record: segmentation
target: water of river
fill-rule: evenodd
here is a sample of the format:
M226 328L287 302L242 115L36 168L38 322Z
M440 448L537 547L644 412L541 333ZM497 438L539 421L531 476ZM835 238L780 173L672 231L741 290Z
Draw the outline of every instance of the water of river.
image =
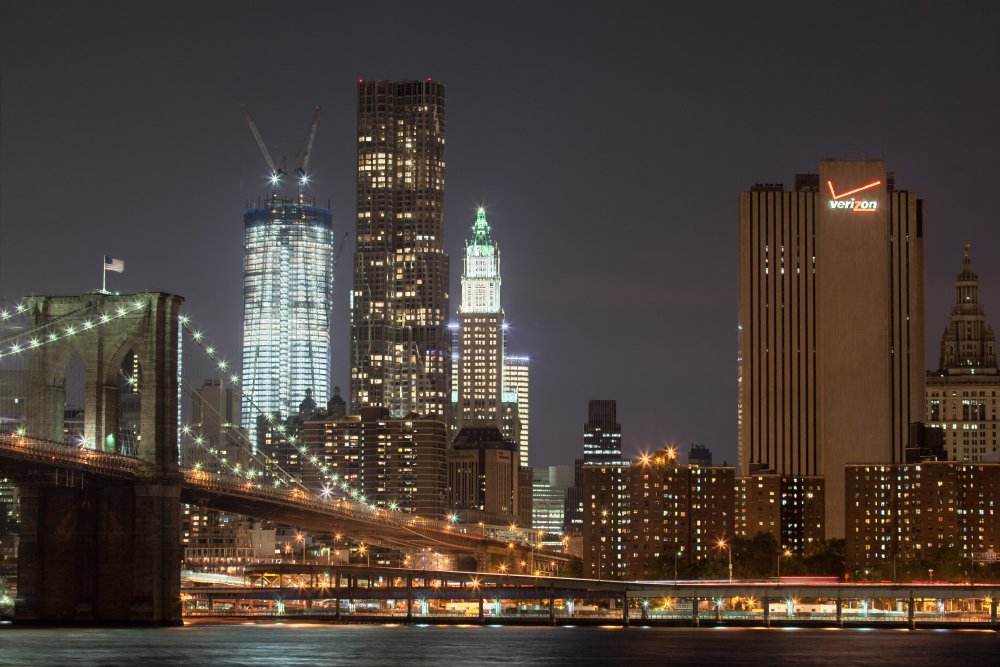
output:
M1000 664L1000 634L987 631L942 631L774 629L721 629L532 627L364 626L306 625L291 624L225 625L198 624L174 629L25 629L0 626L0 665L22 666L46 665L170 665L226 667L264 664L285 667L304 665L393 666L439 665L444 666L489 665L838 665L905 665L909 667Z

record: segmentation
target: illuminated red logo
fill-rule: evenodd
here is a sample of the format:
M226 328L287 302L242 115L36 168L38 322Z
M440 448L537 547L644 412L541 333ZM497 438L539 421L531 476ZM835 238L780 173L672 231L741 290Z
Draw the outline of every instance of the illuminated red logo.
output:
M831 193L832 199L830 203L832 209L847 209L857 212L875 212L877 209L877 201L873 200L862 200L850 196L875 187L881 184L880 180L843 193L838 195L835 191L832 181L828 181L828 186Z

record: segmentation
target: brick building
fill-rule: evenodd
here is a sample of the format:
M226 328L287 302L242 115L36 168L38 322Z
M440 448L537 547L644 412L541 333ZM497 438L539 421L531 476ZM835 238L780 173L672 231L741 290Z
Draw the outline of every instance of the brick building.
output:
M1000 525L995 507L1000 500L1000 464L966 464L954 462L925 462L906 465L849 465L845 472L846 503L845 514L847 528L846 561L848 568L875 567L895 558L901 561L920 560L939 550L958 548L963 559L971 558L972 554L995 550L1000 546Z
M823 482L818 478L800 478L763 473L737 479L735 468L726 466L699 467L678 464L674 451L665 450L631 464L583 465L583 556L585 576L607 578L638 578L655 575L662 564L671 561L664 554L680 554L687 563L720 555L720 542L728 542L735 537L751 538L759 532L773 533L780 546L802 554L810 541L825 538Z

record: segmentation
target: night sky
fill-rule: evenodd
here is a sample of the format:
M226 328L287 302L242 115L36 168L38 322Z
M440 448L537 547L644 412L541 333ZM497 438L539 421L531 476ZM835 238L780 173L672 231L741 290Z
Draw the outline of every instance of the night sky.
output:
M49 3L4 1L0 11L0 295L14 302L30 292L72 294L99 287L104 254L125 260L125 274L109 274L109 290L166 290L186 296L186 311L230 360L239 361L242 320L243 201L265 195L267 170L238 104L246 103L267 142L294 163L316 105L323 107L310 169L317 202L331 200L336 233L351 232L336 274L332 384L348 387L349 311L356 189L356 84L359 79L435 79L447 84L446 248L451 258L451 310L457 310L462 244L482 203L501 249L502 299L510 325L511 353L531 356L531 465L570 464L580 453L588 398L616 398L628 455L669 444L709 446L719 462L736 460L737 294L737 196L758 181L791 183L793 173L816 171L821 158L885 158L899 188L914 191L926 201L928 366L935 369L965 240L970 242L987 317L1000 327L1000 230L997 195L1000 176L1000 3L660 3L334 3Z

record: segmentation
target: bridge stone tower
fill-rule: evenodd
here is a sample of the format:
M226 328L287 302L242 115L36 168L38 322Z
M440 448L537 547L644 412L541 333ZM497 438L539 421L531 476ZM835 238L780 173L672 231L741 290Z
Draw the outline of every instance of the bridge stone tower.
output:
M26 414L26 436L42 440L61 442L65 396L64 371L74 353L79 352L86 367L84 447L115 452L118 423L119 372L123 360L131 350L142 369L139 457L146 465L140 481L60 480L50 472L21 473L16 480L21 488L21 535L18 558L18 593L14 615L17 623L79 623L173 625L181 623L179 572L181 563L181 479L178 467L178 311L183 298L167 293L116 295L96 293L70 297L34 296L27 299L33 329L45 325L66 328L61 322L72 321L78 332L30 349Z

